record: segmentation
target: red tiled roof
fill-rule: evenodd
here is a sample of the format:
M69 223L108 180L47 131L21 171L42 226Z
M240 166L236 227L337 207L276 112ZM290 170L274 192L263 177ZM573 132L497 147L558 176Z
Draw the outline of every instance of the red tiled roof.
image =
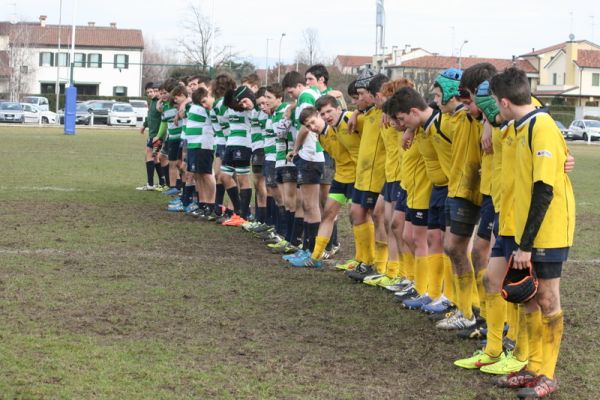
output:
M129 48L144 49L144 43L142 31L138 29L122 29L109 27L91 26L76 26L75 45L79 47L122 48ZM47 25L43 27L38 23L24 23L12 24L8 22L0 22L0 35L10 36L10 41L15 42L15 29L23 29L28 31L28 40L31 46L58 46L58 37L59 25ZM66 46L71 45L71 26L62 25L61 30L61 45Z
M458 67L458 57L442 56L424 56L403 62L399 67L416 68L440 69L454 68ZM476 57L461 57L461 64L462 68L467 68L478 63L487 62L491 63L500 71L513 66L513 61L509 59L481 58ZM517 67L529 73L533 73L538 72L534 66L529 62L525 60L516 59L515 62Z
M363 56L341 55L337 55L335 60L338 60L339 64L345 67L359 67L365 64L372 62L372 56Z
M581 67L596 68L600 68L600 50L578 50L576 64Z

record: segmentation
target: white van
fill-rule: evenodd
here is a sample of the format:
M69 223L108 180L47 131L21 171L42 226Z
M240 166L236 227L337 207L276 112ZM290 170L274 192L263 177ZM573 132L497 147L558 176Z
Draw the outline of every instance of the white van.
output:
M49 103L47 98L46 97L36 96L28 96L24 97L22 102L31 104L36 105L39 110L42 111L49 111Z

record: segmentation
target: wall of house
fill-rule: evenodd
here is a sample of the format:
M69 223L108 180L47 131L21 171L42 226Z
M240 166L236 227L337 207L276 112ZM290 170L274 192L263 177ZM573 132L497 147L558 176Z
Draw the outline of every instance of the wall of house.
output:
M73 72L75 85L82 84L98 85L98 96L113 96L113 89L117 86L127 86L127 96L141 96L142 54L142 49L80 49L76 48L75 53L86 53L86 65L88 54L102 54L102 68L75 67ZM39 52L56 52L56 48L32 48L33 60L36 70L30 76L31 92L40 93L42 83L55 83L57 78L57 66L39 66ZM128 68L114 68L114 58L116 54L128 54ZM60 66L60 83L68 82L70 78L70 67Z
M585 101L598 101L600 98L600 86L593 86L593 74L600 74L600 68L584 68L581 72L578 68L577 81L578 86L579 84L579 79L581 76L581 94L596 97L594 100L585 99Z

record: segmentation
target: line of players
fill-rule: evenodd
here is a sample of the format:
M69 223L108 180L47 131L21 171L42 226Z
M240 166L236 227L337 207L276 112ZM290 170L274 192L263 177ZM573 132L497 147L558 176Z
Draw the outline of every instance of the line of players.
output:
M168 205L169 211L179 211L228 226L240 226L263 240L291 266L317 268L338 249L336 222L340 209L348 204L356 247L354 259L335 265L354 281L388 289L405 308L430 313L438 329L457 330L463 337L480 337L485 330L485 347L470 357L455 361L456 366L501 375L498 385L517 389L520 397L544 397L558 388L554 374L563 328L559 286L561 272L574 236L574 197L566 172L574 166L562 136L551 117L531 95L525 73L513 68L498 74L493 65L484 62L464 70L448 69L435 79L433 107L427 104L409 79L391 80L366 69L347 89L356 111L347 111L341 93L327 87L328 72L321 64L312 67L303 75L289 71L280 84L260 88L257 76L245 77L239 87L228 75L218 75L212 82L193 76L185 86L171 79L163 83L152 100L148 122L151 137L147 144L148 183L139 190L152 190L154 170L169 188L164 194L181 194ZM534 268L540 283L536 297L524 305L508 304L500 294L509 263L514 268ZM250 222L252 192L250 174L254 182L255 210ZM225 192L232 207L223 207ZM293 103L284 101L286 93Z

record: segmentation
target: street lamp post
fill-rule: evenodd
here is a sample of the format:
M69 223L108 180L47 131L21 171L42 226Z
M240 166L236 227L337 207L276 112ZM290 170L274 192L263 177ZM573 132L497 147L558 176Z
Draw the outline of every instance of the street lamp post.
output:
M282 40L285 35L286 37L286 33L282 33L280 39L279 44L278 63L278 82L282 81L281 80L280 76L281 72L281 50Z
M266 41L266 49L265 68L265 86L268 86L268 82L269 64L268 60L269 50L269 41L273 40L271 38L267 38Z
M464 40L460 47L459 51L458 62L458 68L461 69L462 69L462 52L464 45L468 43L468 40Z

